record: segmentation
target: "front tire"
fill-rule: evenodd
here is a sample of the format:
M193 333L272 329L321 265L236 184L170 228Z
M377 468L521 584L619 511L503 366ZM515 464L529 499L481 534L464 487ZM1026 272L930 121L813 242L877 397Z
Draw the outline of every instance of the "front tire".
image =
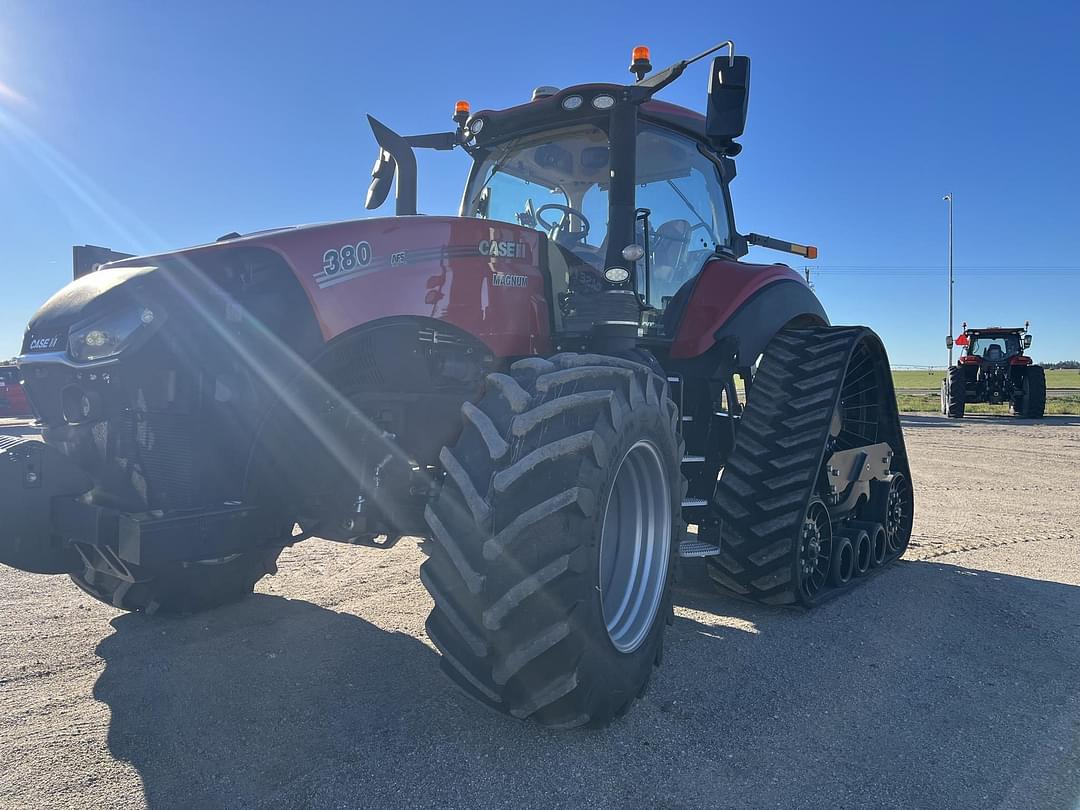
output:
M682 533L681 500L686 486L680 470L682 444L677 431L678 414L664 379L640 363L605 356L562 354L548 360L533 358L514 363L509 374L491 374L480 403L463 405L464 429L458 441L439 455L447 476L439 497L425 512L435 542L431 557L421 567L421 578L435 602L427 623L429 637L442 654L442 668L467 694L497 711L553 727L603 725L625 712L646 686L661 653L664 627L671 614L671 582L677 545Z

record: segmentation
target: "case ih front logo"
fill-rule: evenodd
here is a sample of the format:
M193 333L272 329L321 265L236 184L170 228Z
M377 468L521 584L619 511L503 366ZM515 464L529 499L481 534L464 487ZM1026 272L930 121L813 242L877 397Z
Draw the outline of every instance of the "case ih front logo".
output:
M52 349L56 347L61 339L58 335L50 338L36 338L30 341L29 350L41 350Z
M507 241L481 240L478 245L478 250L481 255L489 256L495 258L509 258L526 259L526 244L522 242Z

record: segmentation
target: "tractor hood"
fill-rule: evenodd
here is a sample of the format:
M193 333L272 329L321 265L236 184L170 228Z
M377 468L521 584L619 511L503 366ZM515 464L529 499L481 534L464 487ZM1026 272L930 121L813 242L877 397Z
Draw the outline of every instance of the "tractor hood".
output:
M73 281L49 298L30 320L22 346L22 355L27 356L67 351L69 332L74 326L103 316L118 309L137 305L147 299L147 277L157 268L146 265L129 267L108 267Z
M20 362L87 362L73 355L70 336L118 313L127 313L126 325L148 308L155 331L164 315L174 323L169 331L219 331L239 302L246 308L259 306L252 294L273 276L273 300L286 301L294 319L311 317L323 341L329 341L360 324L391 317L412 316L449 322L498 347L506 343L505 353L526 354L547 336L550 318L542 272L542 233L500 221L440 216L398 216L298 226L225 237L219 241L167 253L122 259L73 281L48 300L32 318L24 340Z

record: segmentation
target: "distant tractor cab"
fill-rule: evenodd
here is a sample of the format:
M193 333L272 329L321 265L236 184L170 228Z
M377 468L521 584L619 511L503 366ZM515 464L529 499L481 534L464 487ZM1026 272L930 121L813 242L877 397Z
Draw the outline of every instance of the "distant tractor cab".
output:
M1028 321L1022 328L991 327L968 328L966 322L955 343L961 350L957 365L949 367L941 387L941 413L952 418L963 417L967 403L1008 404L1014 416L1039 419L1044 415L1046 395L1045 372L1024 353L1032 344Z

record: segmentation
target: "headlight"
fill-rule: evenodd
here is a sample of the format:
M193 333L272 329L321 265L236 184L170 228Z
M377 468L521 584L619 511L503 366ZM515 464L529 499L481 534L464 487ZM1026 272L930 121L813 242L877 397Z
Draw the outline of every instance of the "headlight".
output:
M84 362L96 361L117 355L142 337L150 330L159 325L162 319L161 315L146 307L134 307L111 313L71 331L69 335L68 350L73 359Z

